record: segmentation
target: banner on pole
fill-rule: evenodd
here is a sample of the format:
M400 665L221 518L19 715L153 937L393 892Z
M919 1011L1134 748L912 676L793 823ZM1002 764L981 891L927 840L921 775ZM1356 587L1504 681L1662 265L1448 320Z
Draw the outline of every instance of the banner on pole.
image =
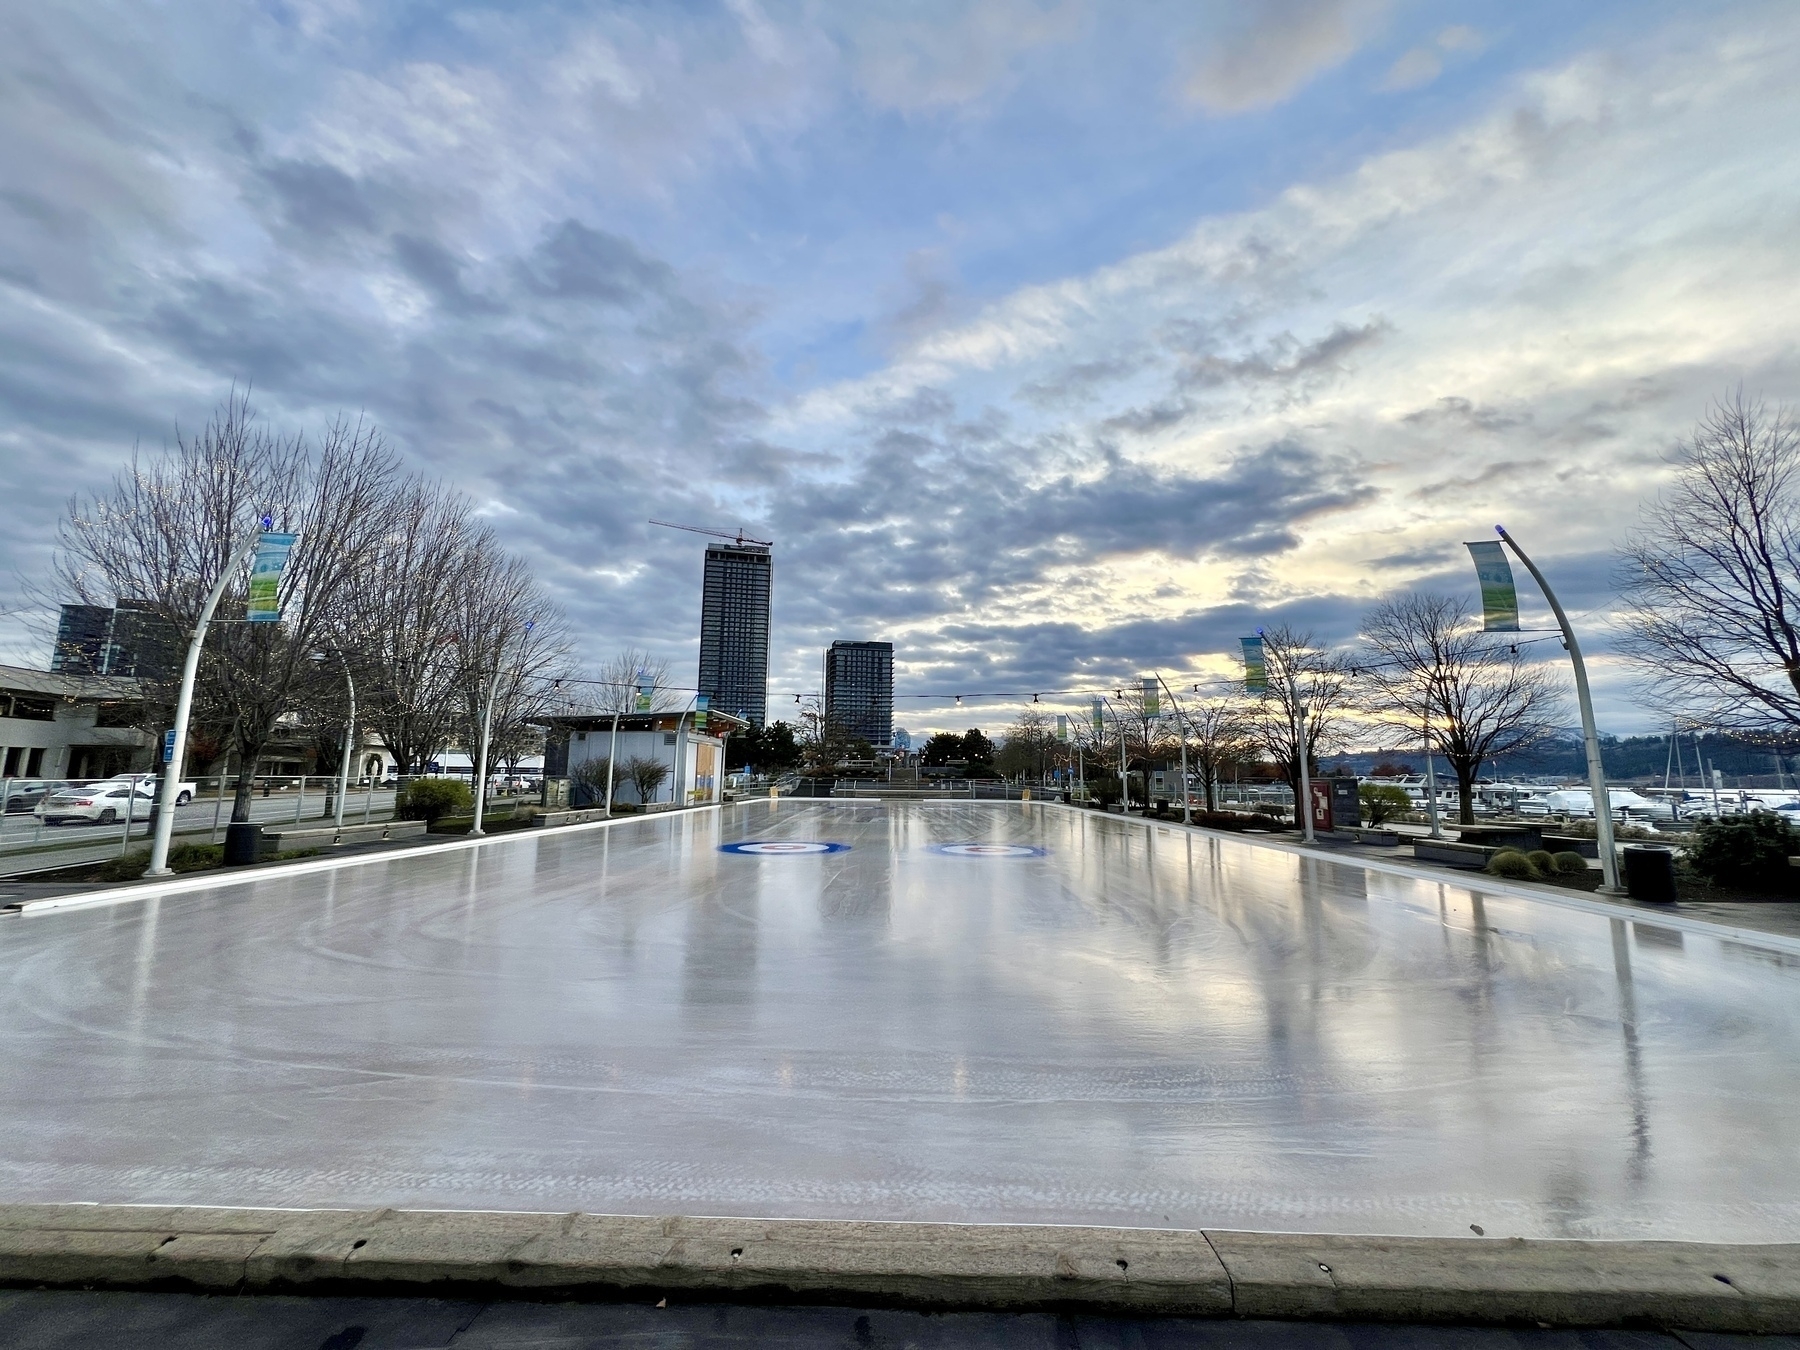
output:
M1142 677L1141 683L1143 706L1143 716L1151 718L1160 716L1159 688L1157 677Z
M1518 605L1513 575L1503 544L1496 541L1467 542L1476 568L1482 599L1484 630L1492 632L1519 632Z
M278 622L281 617L278 591L280 579L297 535L264 531L260 536L251 572L245 619L250 622Z
M637 674L638 681L636 707L637 712L648 712L652 709L654 687L645 670L640 669Z
M1259 695L1267 693L1268 681L1263 639L1259 636L1241 639L1245 669L1244 688L1247 693Z
M697 732L703 732L707 729L708 720L709 696L704 694L696 695L696 703L694 719L694 727Z
M1058 714L1056 718L1056 736L1058 741L1065 743L1069 740L1069 721L1067 715Z
M1093 733L1097 739L1104 736L1104 711L1103 700L1096 695L1091 702L1091 720Z

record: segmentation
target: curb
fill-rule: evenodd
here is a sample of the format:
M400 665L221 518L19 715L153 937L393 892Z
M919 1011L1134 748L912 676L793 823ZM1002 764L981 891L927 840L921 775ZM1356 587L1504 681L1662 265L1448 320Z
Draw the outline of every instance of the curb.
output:
M1800 1331L1800 1246L1354 1236L1112 1228L397 1210L288 1210L74 1204L0 1206L0 1283L10 1285L409 1295L477 1292L511 1297L650 1295L987 1310L1076 1309L1128 1314L1585 1326L1629 1325L1762 1334Z

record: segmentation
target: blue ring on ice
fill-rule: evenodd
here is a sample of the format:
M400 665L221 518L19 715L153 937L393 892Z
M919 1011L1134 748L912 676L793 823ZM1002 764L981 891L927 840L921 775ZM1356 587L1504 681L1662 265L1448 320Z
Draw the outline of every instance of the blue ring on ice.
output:
M930 851L948 856L984 858L1017 858L1046 856L1050 850L1041 847L1018 844L1000 844L980 842L931 845Z
M719 846L719 852L739 855L769 857L814 856L848 851L850 846L840 842L815 841L775 840L771 841L743 841Z

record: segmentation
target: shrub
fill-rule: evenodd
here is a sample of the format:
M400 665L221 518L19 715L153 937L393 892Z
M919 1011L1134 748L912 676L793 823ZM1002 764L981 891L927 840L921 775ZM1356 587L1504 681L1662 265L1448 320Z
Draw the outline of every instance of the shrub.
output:
M1508 879L1535 879L1540 875L1528 856L1515 850L1502 850L1491 857L1485 869L1489 874Z
M1411 799L1404 789L1392 785L1364 784L1359 787L1358 793L1360 804L1370 826L1379 826L1411 810Z
M419 778L410 782L400 795L396 809L396 817L408 820L423 820L431 825L443 816L473 810L473 795L468 785L458 780L441 778Z
M1554 857L1548 850L1538 849L1527 852L1525 856L1539 875L1550 875L1556 871Z
M1215 829L1239 831L1257 823L1257 818L1234 812L1220 811L1209 812L1197 809L1193 813L1193 824Z
M1562 851L1553 855L1552 860L1556 873L1564 875L1580 875L1588 871L1586 859L1579 853L1572 851Z
M168 868L177 873L195 872L221 866L223 859L223 845L176 844L170 848L167 860ZM124 881L140 878L149 864L150 855L148 850L140 850L109 861L98 869L99 879L107 881Z
M1581 820L1572 820L1555 826L1549 832L1567 837L1589 839L1597 839L1597 824L1590 818ZM1614 821L1613 834L1616 841L1639 840L1659 840L1665 837L1655 830Z
M1792 872L1787 862L1789 856L1800 852L1800 836L1788 821L1772 812L1756 812L1700 823L1695 842L1687 848L1687 861L1693 870L1715 884L1755 890L1787 889Z

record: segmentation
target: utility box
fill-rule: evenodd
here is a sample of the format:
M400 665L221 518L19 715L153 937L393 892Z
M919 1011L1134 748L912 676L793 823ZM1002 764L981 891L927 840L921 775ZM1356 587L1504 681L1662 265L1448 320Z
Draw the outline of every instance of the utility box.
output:
M1311 800L1310 806L1312 827L1315 833L1332 831L1333 827L1332 797L1330 783L1323 780L1311 780L1309 784Z
M1359 825L1361 812L1358 780L1354 778L1340 777L1330 779L1330 799L1333 828L1353 828Z

